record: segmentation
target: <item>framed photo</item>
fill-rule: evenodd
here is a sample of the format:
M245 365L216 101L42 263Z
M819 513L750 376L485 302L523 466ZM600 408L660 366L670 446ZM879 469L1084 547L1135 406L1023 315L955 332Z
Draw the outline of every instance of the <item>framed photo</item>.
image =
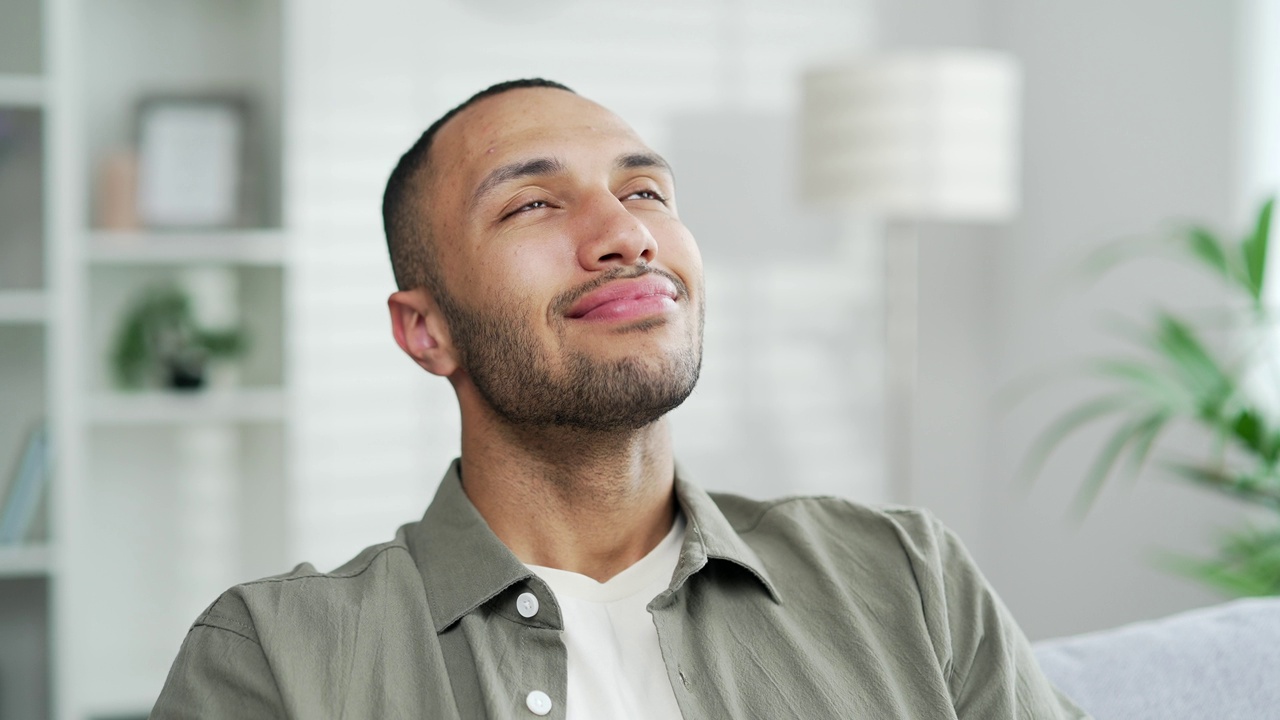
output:
M235 226L243 222L247 118L247 103L241 98L225 96L178 97L151 97L140 103L137 114L138 180L137 206L139 219L144 226L167 228L202 228Z

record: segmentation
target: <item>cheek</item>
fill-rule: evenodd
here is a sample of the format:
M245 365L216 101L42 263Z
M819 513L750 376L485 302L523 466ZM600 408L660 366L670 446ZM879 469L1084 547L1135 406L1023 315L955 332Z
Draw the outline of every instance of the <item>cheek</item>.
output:
M659 245L658 257L660 262L668 267L688 285L691 291L700 292L702 285L702 260L698 246L691 232L677 220L669 220L666 226L652 230L658 239Z
M478 300L491 307L498 307L517 314L523 319L535 323L546 316L548 308L558 293L562 292L570 281L563 276L567 267L572 267L573 254L552 244L532 239L519 239L505 244L501 253L488 258L481 264L474 288Z

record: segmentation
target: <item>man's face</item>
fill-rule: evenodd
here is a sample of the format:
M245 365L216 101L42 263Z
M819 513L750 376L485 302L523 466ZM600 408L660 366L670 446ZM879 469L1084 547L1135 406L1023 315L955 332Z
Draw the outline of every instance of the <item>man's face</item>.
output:
M525 426L554 425L606 431L638 428L653 422L685 399L696 384L701 357L703 302L701 260L692 236L677 217L671 171L617 116L584 98L557 89L520 89L482 100L444 125L434 141L431 163L431 224L446 289L436 294L462 367L488 405L509 423Z

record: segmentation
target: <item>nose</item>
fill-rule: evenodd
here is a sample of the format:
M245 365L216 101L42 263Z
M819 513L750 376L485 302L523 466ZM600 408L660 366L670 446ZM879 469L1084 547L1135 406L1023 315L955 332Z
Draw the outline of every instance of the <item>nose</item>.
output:
M646 225L627 208L624 203L611 194L604 195L585 207L579 230L578 257L580 265L586 270L607 270L615 267L654 262L657 250L657 243Z

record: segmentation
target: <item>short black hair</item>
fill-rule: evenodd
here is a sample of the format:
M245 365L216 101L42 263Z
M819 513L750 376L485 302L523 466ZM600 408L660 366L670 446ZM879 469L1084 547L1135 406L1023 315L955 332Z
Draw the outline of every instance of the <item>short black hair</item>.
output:
M540 78L532 78L501 82L480 91L436 120L401 157L389 178L383 195L382 212L386 240L397 287L401 290L430 286L434 291L444 291L436 260L436 250L425 219L428 208L418 207L421 200L419 193L428 163L429 150L439 129L456 115L478 101L512 90L527 88L551 88L571 92L575 91L560 83Z

